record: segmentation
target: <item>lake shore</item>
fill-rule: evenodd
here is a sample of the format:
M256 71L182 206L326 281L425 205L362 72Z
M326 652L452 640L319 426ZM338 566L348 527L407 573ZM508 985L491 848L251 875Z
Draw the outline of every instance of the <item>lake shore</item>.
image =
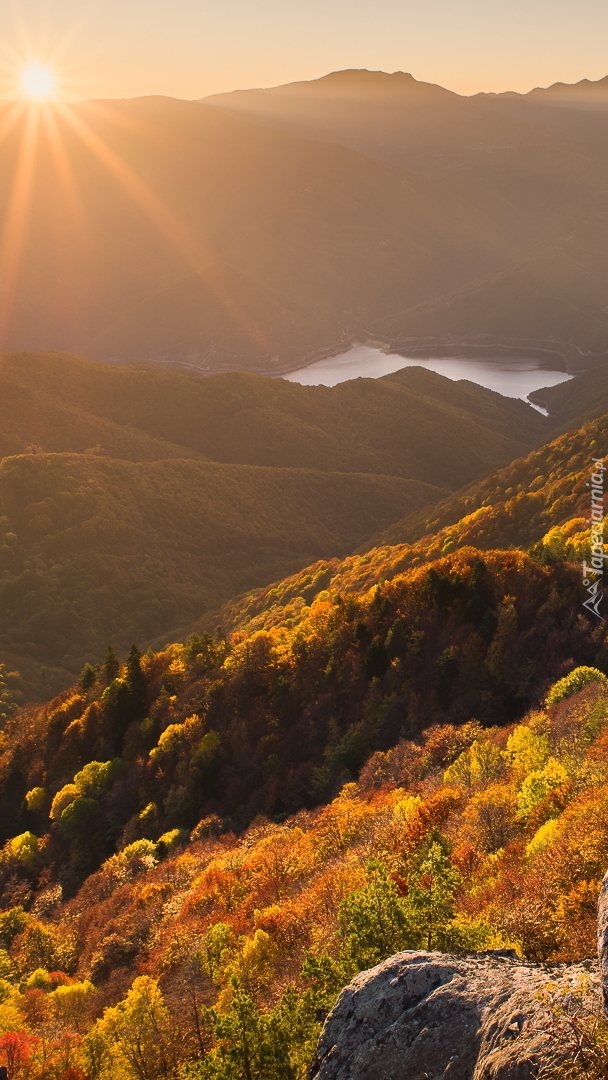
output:
M274 366L271 371L258 369L259 373L282 376L305 369L320 361L341 355L353 347L362 346L377 349L387 354L401 355L406 359L416 357L427 359L435 358L474 359L480 355L487 359L489 353L497 359L506 358L526 360L537 359L539 368L562 371L572 375L591 370L608 362L608 354L584 354L570 343L542 342L518 343L467 341L460 340L431 342L415 339L388 341L373 337L355 336L344 339L340 344L320 349L297 361Z
M138 361L107 358L103 362L118 365L141 363L202 375L210 375L236 370L247 370L272 377L284 377L312 366L321 361L342 355L353 347L364 347L377 349L387 355L401 355L405 360L414 358L427 359L452 359L473 360L480 356L491 362L509 358L513 360L536 360L540 369L563 372L572 375L580 374L608 364L608 354L584 354L574 346L555 342L522 344L515 344L472 341L430 342L421 340L388 342L374 337L352 336L303 356L282 363L277 357L264 365L250 366L243 363L199 363L178 358L153 356Z
M282 375L283 379L303 385L332 387L358 379L376 379L392 375L408 367L420 367L457 382L469 381L506 397L523 400L534 409L544 410L528 397L532 392L564 382L575 376L564 370L565 365L553 356L553 366L546 366L548 358L546 354L539 358L530 354L516 355L513 350L477 349L455 349L438 356L436 350L413 350L404 355L387 350L385 346L358 344L343 352L301 367L293 372Z

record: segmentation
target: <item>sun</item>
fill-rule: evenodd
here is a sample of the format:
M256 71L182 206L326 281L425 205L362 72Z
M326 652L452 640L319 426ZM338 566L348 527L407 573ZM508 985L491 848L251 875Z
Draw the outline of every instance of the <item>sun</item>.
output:
M52 97L54 93L56 85L56 80L53 71L47 66L37 63L31 63L21 72L21 87L25 92L29 98L36 100L46 100Z

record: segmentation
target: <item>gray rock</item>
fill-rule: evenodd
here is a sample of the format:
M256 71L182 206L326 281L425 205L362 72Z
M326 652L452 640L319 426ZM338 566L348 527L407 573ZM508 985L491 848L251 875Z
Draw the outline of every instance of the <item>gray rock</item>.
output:
M557 999L563 1007L576 1000L572 995L583 992L592 1008L601 1000L600 981L595 965L550 968L528 965L506 951L462 956L434 952L410 951L397 954L371 970L358 974L342 992L324 1027L309 1080L528 1080L537 1076L541 1065L553 1065L571 1055L568 1024L561 1027L557 1038L551 1002Z
M608 1012L608 872L603 879L598 904L598 930L597 939L599 970L605 1007Z

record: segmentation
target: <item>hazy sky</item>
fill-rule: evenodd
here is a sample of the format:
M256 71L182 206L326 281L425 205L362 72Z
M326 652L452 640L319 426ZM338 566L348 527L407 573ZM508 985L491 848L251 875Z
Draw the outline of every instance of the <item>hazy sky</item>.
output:
M608 74L608 2L599 0L541 0L0 0L0 97L17 97L18 71L30 59L55 65L63 80L62 97L70 99L161 94L190 98L241 87L270 86L293 80L316 78L330 71L350 67L409 71L418 79L437 82L461 93L511 89L523 91L559 80L573 82L585 77L596 80Z

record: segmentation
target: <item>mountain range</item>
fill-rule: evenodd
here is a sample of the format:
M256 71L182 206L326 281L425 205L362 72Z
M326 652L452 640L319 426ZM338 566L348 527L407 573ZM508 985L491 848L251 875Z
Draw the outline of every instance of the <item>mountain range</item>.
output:
M562 82L557 82L546 88L536 87L524 95L511 92L498 95L504 97L523 97L549 105L556 103L568 103L580 108L608 107L608 76L595 82L585 78L574 84L566 84Z
M0 253L0 345L6 350L61 350L107 360L181 363L212 371L239 368L278 372L344 349L354 340L378 340L398 349L468 343L550 349L577 371L601 362L608 351L608 323L605 298L607 117L602 110L575 107L605 94L604 82L518 95L482 95L466 98L403 73L361 71L336 72L312 82L214 96L199 102L152 98L35 107L1 102L0 201L12 219Z

